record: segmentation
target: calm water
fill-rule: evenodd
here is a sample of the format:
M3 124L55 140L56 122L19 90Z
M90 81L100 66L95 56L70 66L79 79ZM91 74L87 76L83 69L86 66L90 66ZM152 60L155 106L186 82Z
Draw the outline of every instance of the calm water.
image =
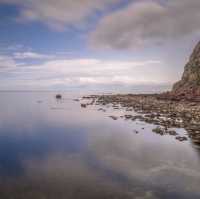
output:
M172 136L162 136L152 133L151 130L154 126L140 122L125 121L122 119L115 121L108 117L110 115L120 115L125 114L124 110L114 110L108 107L106 112L98 111L98 106L92 106L85 109L80 107L80 103L73 100L79 96L73 94L63 93L64 99L59 101L54 98L55 93L7 92L2 92L0 95L0 198L5 199L78 199L118 198L145 199L170 198L168 199L200 198L200 154L199 150L190 140L182 143L178 141ZM186 133L182 128L177 131L181 134ZM134 130L138 130L140 134L136 134Z

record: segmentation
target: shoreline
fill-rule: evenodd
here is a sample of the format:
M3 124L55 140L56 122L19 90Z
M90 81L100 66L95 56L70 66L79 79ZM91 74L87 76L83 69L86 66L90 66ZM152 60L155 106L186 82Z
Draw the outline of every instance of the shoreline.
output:
M120 106L127 109L128 112L130 109L135 111L137 115L135 116L131 115L127 115L121 116L133 121L138 120L143 121L147 123L158 125L158 127L154 132L161 135L173 133L174 135L176 134L168 129L173 128L183 128L187 131L189 136L195 144L200 145L200 102L193 100L180 100L169 97L165 94L111 94L107 95L96 95L86 96L82 98L92 99L92 102L85 105L100 105L105 106L110 104L114 107ZM185 137L176 137L180 141L184 141ZM116 120L118 119L115 116L110 117Z

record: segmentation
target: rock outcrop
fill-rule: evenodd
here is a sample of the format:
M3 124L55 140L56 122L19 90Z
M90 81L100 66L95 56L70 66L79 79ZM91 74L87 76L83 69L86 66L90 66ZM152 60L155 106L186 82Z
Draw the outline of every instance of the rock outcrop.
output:
M191 56L190 57L189 62L186 64L182 78L180 81L174 84L171 94L174 96L178 97L176 98L195 99L200 99L200 41L195 48Z

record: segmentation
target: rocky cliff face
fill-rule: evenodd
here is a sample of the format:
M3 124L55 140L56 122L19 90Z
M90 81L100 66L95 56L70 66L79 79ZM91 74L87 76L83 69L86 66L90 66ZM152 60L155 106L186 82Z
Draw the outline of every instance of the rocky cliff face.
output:
M179 82L175 83L174 85L171 93L176 96L190 98L200 97L200 41L195 48L191 56L190 57L189 62L186 64L182 78Z

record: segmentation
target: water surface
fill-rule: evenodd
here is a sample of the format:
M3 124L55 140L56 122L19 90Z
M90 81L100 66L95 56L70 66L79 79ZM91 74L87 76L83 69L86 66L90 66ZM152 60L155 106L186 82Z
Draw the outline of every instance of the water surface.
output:
M63 93L63 100L55 100L55 93L51 92L0 92L0 198L41 199L75 199L122 198L153 199L192 198L190 199L200 198L200 153L198 148L190 140L186 142L179 142L172 136L162 136L154 134L151 130L156 126L137 121L125 121L122 119L115 121L108 117L111 115L122 115L126 113L125 110L115 110L111 107L107 107L106 112L98 111L99 106L91 106L86 108L81 108L79 102L72 100L81 96L69 93ZM183 128L176 130L181 134L186 134ZM136 129L140 133L135 133Z

